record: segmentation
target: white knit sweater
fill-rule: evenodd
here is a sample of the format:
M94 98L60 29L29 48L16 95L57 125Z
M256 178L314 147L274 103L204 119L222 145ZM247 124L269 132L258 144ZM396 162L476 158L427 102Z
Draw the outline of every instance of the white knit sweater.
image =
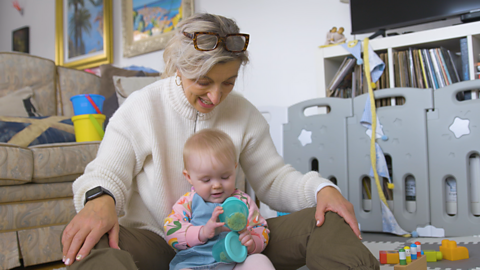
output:
M86 191L100 185L112 192L116 200L116 210L118 215L125 214L119 221L123 226L147 229L163 236L163 220L171 212L173 204L184 194L190 190L190 186L182 174L183 166L182 152L184 144L190 135L199 130L207 128L217 128L230 135L235 145L240 165L259 199L278 211L291 212L315 205L315 190L320 184L329 182L314 171L303 175L289 165L285 165L281 156L277 153L269 133L269 126L260 112L243 97L233 92L210 113L204 114L197 112L186 99L182 87L175 85L174 76L157 82L133 93L114 114L110 121L96 158L86 168L85 173L73 183L74 201L77 212L83 208ZM244 180L237 178L237 186L243 186Z

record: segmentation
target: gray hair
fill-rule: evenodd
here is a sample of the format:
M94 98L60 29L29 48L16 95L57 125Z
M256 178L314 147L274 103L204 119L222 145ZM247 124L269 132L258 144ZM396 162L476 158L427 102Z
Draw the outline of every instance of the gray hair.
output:
M191 33L198 32L213 32L217 33L221 36L225 36L226 34L239 33L239 28L234 20L217 15L202 13L204 14L195 14L183 21L179 24L175 34L168 43L163 56L165 63L165 70L162 75L163 78L174 76L177 70L185 77L191 79L196 79L206 74L215 64L224 63L232 61L240 61L242 65L249 62L247 51L236 53L226 51L224 47L220 46L214 50L210 51L199 51L194 48L193 40L185 36L183 32Z

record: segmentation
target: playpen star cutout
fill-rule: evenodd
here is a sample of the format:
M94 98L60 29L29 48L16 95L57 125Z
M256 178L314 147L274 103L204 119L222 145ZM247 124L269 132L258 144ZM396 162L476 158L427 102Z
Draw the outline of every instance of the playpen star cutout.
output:
M469 123L470 121L467 119L462 119L458 117L457 116L454 120L453 124L449 127L449 130L452 131L457 139L464 135L466 135L470 134Z
M301 132L301 133L298 138L303 147L304 146L308 144L312 143L312 141L311 137L312 133L311 131L306 131L304 128Z

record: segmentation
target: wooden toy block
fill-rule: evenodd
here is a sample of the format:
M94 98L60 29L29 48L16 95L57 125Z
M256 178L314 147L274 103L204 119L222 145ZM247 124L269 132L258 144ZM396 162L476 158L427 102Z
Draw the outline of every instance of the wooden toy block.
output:
M426 257L424 254L415 260L412 260L412 262L406 265L402 265L398 264L394 266L394 270L426 270L427 268L427 262Z
M457 245L456 241L445 239L446 240L442 240L442 244L439 248L443 255L443 258L447 260L454 261L458 260L467 259L469 258L469 253L467 248L462 246L457 246Z
M399 255L398 251L392 250L390 250L386 251L382 250L379 252L380 258L380 263L383 264L398 264L399 262Z
M424 250L424 253L426 257L428 263L429 262L436 262L443 259L443 256L441 252L440 251L430 250Z

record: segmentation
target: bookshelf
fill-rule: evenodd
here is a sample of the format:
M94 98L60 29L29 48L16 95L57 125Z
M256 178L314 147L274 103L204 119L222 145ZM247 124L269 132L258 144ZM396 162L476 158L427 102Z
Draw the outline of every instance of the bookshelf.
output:
M477 78L476 64L479 60L480 48L480 22L468 23L422 31L370 40L370 45L377 54L386 53L388 58L388 66L385 67L389 72L389 84L390 88L398 87L395 84L394 59L394 53L397 52L407 50L411 47L422 49L426 49L443 47L449 50L453 53L458 53L461 51L460 46L460 39L465 38L467 39L469 76L471 80ZM351 55L341 45L323 48L318 48L316 52L317 70L317 87L318 97L325 97L327 87L342 63L346 56Z

